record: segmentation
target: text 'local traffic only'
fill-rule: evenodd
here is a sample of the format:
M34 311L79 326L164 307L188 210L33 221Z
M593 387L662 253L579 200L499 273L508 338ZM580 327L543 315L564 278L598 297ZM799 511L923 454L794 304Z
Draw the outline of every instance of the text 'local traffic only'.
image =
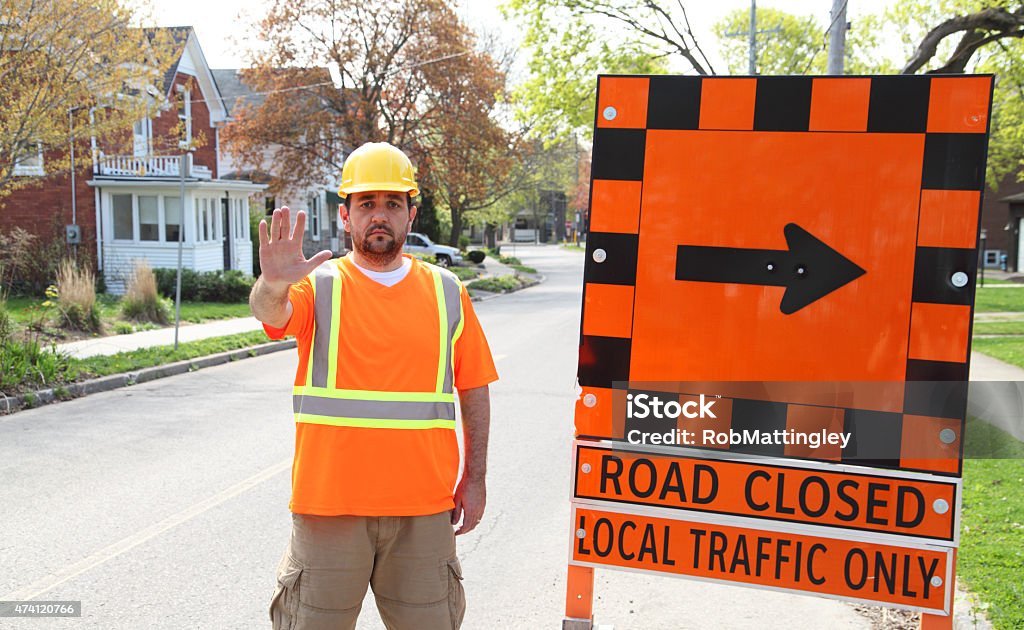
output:
M928 547L906 547L793 533L761 531L753 529L631 514L577 507L574 512L575 541L571 562L586 566L606 565L690 577L738 582L770 588L819 594L911 608L932 612L946 612L949 602L948 583L952 565L952 550Z

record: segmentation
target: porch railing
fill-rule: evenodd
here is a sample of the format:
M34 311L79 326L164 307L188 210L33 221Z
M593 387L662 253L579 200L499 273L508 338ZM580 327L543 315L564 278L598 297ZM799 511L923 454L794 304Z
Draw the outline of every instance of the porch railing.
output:
M101 156L98 162L98 175L129 177L179 177L180 156L149 156L145 157L125 156ZM191 177L208 180L213 178L210 167L192 164L192 154L188 154Z

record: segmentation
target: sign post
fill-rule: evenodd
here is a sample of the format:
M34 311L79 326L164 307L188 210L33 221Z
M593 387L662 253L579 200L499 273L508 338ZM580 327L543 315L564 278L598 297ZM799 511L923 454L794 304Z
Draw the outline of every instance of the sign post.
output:
M565 628L591 628L595 568L628 569L919 610L928 629L950 628L961 498L961 461L992 76L766 77L600 76L598 90L578 374L581 393L575 409L574 478Z

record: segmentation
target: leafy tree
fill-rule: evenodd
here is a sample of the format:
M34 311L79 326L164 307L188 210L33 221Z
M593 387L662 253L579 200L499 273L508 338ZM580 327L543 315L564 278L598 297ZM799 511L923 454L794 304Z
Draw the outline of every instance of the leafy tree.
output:
M143 18L137 11L115 0L96 0L88 3L71 0L0 0L0 195L0 199L16 189L42 181L38 178L14 175L16 166L27 166L43 154L45 172L50 175L68 172L70 165L69 143L72 136L82 144L75 157L79 169L90 164L89 137L94 135L103 147L130 141L130 130L134 121L153 114L165 101L162 77L177 49L168 30L145 30L131 26Z
M510 0L503 8L506 14L521 24L525 31L524 46L532 51L528 65L529 77L514 90L512 99L520 120L529 126L534 138L564 139L575 132L589 139L593 127L595 114L596 76L601 73L618 74L658 74L667 72L669 51L651 48L650 42L627 32L625 37L615 37L587 12L593 6L615 3L579 2L575 0ZM618 18L606 18L605 22L618 23Z
M827 57L817 54L821 47L823 27L813 16L802 17L771 8L759 8L757 12L758 30L781 29L776 32L758 34L757 74L824 74ZM744 37L729 37L728 33L746 33L749 28L750 12L746 9L738 9L729 13L713 26L713 31L719 41L719 51L726 63L729 74L746 74L749 70L748 56L749 52L749 41Z

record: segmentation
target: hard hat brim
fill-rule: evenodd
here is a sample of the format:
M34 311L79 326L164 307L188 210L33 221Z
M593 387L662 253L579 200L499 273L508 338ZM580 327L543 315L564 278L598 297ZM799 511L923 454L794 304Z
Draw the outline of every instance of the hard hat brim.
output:
M417 187L406 185L397 185L393 183L365 183L362 184L344 187L339 189L338 193L341 198L345 199L348 195L363 192L380 191L395 192L402 192L407 193L414 198L420 193Z

